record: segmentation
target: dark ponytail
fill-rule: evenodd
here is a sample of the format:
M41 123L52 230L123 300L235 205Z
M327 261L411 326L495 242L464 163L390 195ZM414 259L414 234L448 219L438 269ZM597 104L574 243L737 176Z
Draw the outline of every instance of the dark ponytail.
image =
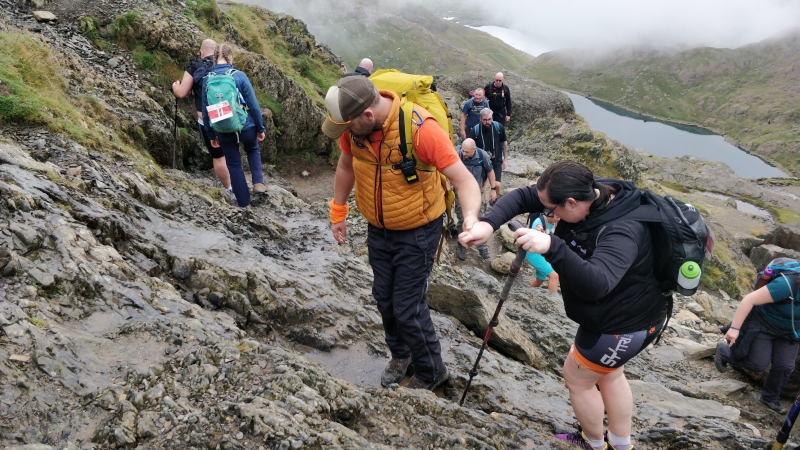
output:
M550 202L556 205L560 205L570 197L578 201L592 201L589 211L590 213L604 209L609 201L611 194L615 193L613 186L597 182L589 168L582 164L572 161L565 160L549 165L536 182L537 191L545 191ZM595 189L599 190L599 196L595 197Z

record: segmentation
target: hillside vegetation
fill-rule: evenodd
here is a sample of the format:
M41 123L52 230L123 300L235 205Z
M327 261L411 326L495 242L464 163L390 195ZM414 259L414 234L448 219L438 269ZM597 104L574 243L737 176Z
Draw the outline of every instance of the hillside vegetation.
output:
M521 72L555 86L606 101L633 111L677 122L696 124L726 135L728 140L747 151L754 153L790 173L800 174L800 102L800 29L791 33L735 49L699 48L677 52L646 49L628 49L602 55L580 50L557 51L541 55Z
M478 69L512 70L517 69L530 62L533 57L510 46L489 34L475 30L455 22L442 19L441 15L423 7L405 3L398 3L395 10L388 2L381 2L379 7L377 0L359 0L355 1L331 0L320 1L302 0L287 2L280 0L249 0L245 2L264 6L275 11L284 11L305 22L320 41L325 43L346 62L351 71L362 57L371 57L377 69L391 67L410 72L438 74L446 74Z

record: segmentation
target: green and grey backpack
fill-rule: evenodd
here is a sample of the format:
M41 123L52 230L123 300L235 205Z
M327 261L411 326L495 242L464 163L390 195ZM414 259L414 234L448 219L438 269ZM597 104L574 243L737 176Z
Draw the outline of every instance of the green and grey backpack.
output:
M206 83L206 96L211 126L217 133L228 133L241 132L246 122L248 113L244 100L237 88L233 74L237 70L231 69L222 74L208 72ZM225 101L231 110L221 106Z

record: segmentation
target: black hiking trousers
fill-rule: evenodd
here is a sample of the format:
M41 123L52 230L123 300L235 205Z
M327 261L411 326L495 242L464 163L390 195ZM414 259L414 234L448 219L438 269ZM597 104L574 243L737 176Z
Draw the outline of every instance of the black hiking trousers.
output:
M781 336L777 336L763 330L759 330L753 340L746 358L734 362L731 356L731 349L727 346L722 347L722 358L724 362L734 365L751 372L764 372L771 363L769 372L762 388L761 398L767 402L779 402L781 391L792 374L800 345L796 340L791 340Z
M429 274L432 268L442 231L443 219L439 218L426 225L410 230L386 230L370 225L368 232L368 254L374 277L373 294L382 317L385 339L393 358L405 358L411 355L415 374L422 381L433 381L444 369L440 343L435 331L426 300Z

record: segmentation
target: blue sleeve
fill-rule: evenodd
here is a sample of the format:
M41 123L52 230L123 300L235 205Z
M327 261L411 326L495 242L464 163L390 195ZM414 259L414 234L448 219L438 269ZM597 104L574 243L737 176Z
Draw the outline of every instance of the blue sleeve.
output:
M266 132L260 107L251 84L247 76L242 72L240 71L235 73L239 75L237 81L237 86L248 108L248 113L254 122L258 133Z
M207 108L208 105L206 93L206 87L208 76L202 80L202 85L201 92L203 125L206 131L206 134L209 140L213 140L217 139L217 135L211 126Z
M472 102L472 100L471 99L466 102L465 103L463 108L462 109L462 113L467 114L469 114L470 110L470 106Z
M790 277L785 278L781 276L779 276L769 282L766 286L774 302L779 302L785 300L789 298L791 293L790 284L792 284Z
M526 252L525 260L526 258L526 260L530 265L535 267L534 265L536 262L533 255L535 254L528 252Z

